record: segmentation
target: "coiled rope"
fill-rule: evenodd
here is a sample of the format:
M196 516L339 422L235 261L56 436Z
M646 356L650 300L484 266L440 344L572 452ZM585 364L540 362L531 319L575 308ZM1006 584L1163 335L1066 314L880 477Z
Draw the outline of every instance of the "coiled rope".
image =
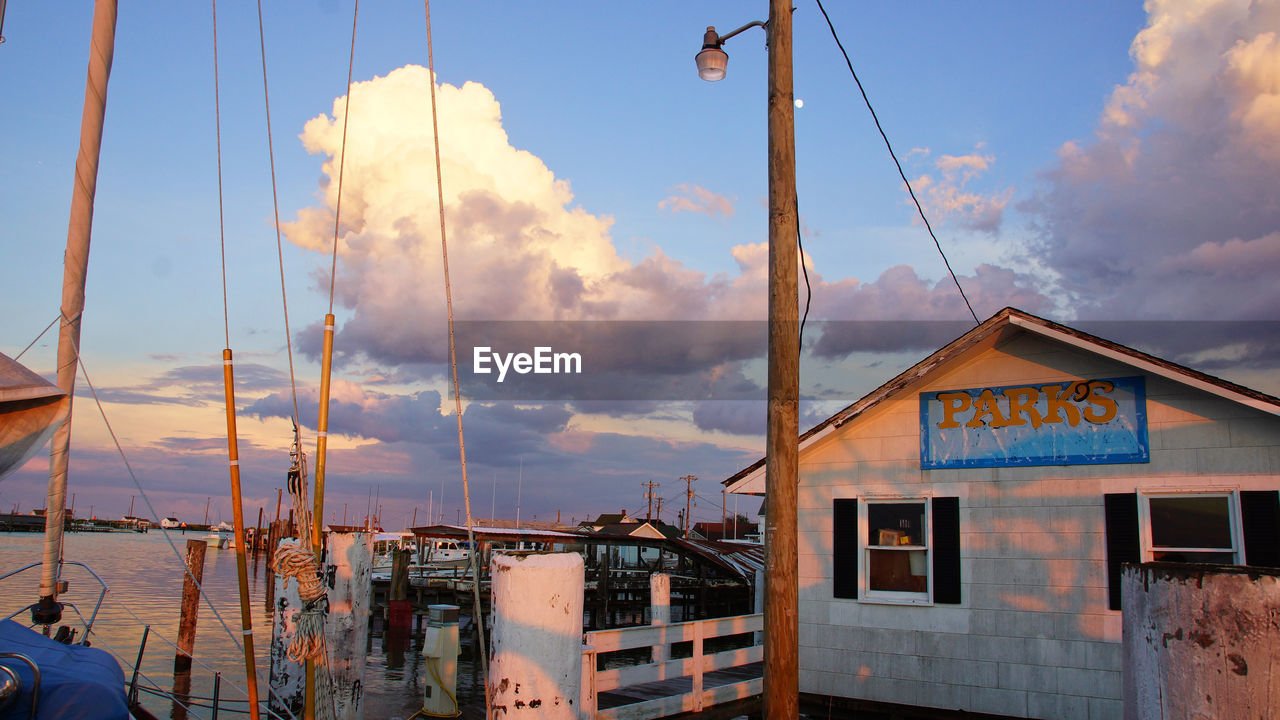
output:
M284 579L286 589L290 579L297 581L299 596L303 604L302 609L294 614L295 632L287 651L289 659L297 664L309 660L323 660L325 646L323 601L326 596L326 589L321 581L317 558L314 553L294 540L283 540L277 549L273 561L273 571Z

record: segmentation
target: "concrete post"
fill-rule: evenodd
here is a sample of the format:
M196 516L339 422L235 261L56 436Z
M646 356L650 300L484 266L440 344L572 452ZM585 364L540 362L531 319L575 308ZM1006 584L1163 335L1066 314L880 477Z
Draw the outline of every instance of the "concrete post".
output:
M1280 717L1280 663L1275 663L1275 648L1280 647L1280 627L1273 619L1280 616L1280 570L1233 566L1211 566L1176 563L1150 563L1125 567L1122 581L1124 718L1136 720Z
M510 720L523 717L545 720L577 720L580 705L584 572L582 557L577 552L524 556L495 555L491 561L493 612L492 657L487 684L494 716Z

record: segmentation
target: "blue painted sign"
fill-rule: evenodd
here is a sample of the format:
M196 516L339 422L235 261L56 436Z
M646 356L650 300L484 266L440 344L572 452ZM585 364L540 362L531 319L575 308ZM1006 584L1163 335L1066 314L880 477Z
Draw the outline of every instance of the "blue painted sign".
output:
M1125 463L1146 463L1150 459L1143 376L926 392L920 394L921 460L922 469Z

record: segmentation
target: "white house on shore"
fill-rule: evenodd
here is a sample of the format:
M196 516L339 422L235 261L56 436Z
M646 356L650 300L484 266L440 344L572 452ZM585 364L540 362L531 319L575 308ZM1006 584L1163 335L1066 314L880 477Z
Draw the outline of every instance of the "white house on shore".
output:
M805 697L841 707L886 703L1034 718L1078 720L1122 717L1121 563L1160 560L1280 567L1280 400L1008 307L801 436L798 493L800 690ZM724 481L732 493L764 493L764 460Z

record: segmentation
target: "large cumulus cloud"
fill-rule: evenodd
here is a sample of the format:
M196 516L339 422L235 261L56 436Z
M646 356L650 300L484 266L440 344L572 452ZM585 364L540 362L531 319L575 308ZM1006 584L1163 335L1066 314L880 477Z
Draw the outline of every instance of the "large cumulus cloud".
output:
M638 261L623 260L610 237L612 220L574 205L571 188L538 158L512 146L504 130L498 102L483 85L437 86L445 212L455 317L462 320L705 321L763 320L766 315L767 245L747 241L731 250L738 272L710 275L682 264L657 249ZM338 352L394 366L441 362L445 359L444 296L428 70L407 66L352 87L339 230L337 296L351 314L339 329ZM877 280L824 279L809 260L815 315L849 320L861 308L878 308L915 318L956 317L955 289L922 280L911 268L896 268ZM301 137L309 151L327 156L322 203L302 211L287 230L291 242L325 253L332 247L346 97L337 99L331 113L308 122ZM983 267L966 281L987 314L1007 304L1037 305L1041 298L1001 268ZM684 189L698 198L714 198L718 214L733 212L728 200L709 191ZM741 344L727 343L717 361L743 360ZM317 333L306 333L303 349L314 353ZM763 344L749 355L763 356Z
M1043 189L1023 207L1039 217L1042 232L1037 248L1071 296L1071 307L1079 317L1116 316L1142 318L1275 319L1280 305L1280 285L1274 281L1280 258L1280 64L1280 2L1148 0L1148 23L1130 46L1135 69L1124 84L1113 89L1092 140L1067 142L1060 148L1058 164L1047 172Z

